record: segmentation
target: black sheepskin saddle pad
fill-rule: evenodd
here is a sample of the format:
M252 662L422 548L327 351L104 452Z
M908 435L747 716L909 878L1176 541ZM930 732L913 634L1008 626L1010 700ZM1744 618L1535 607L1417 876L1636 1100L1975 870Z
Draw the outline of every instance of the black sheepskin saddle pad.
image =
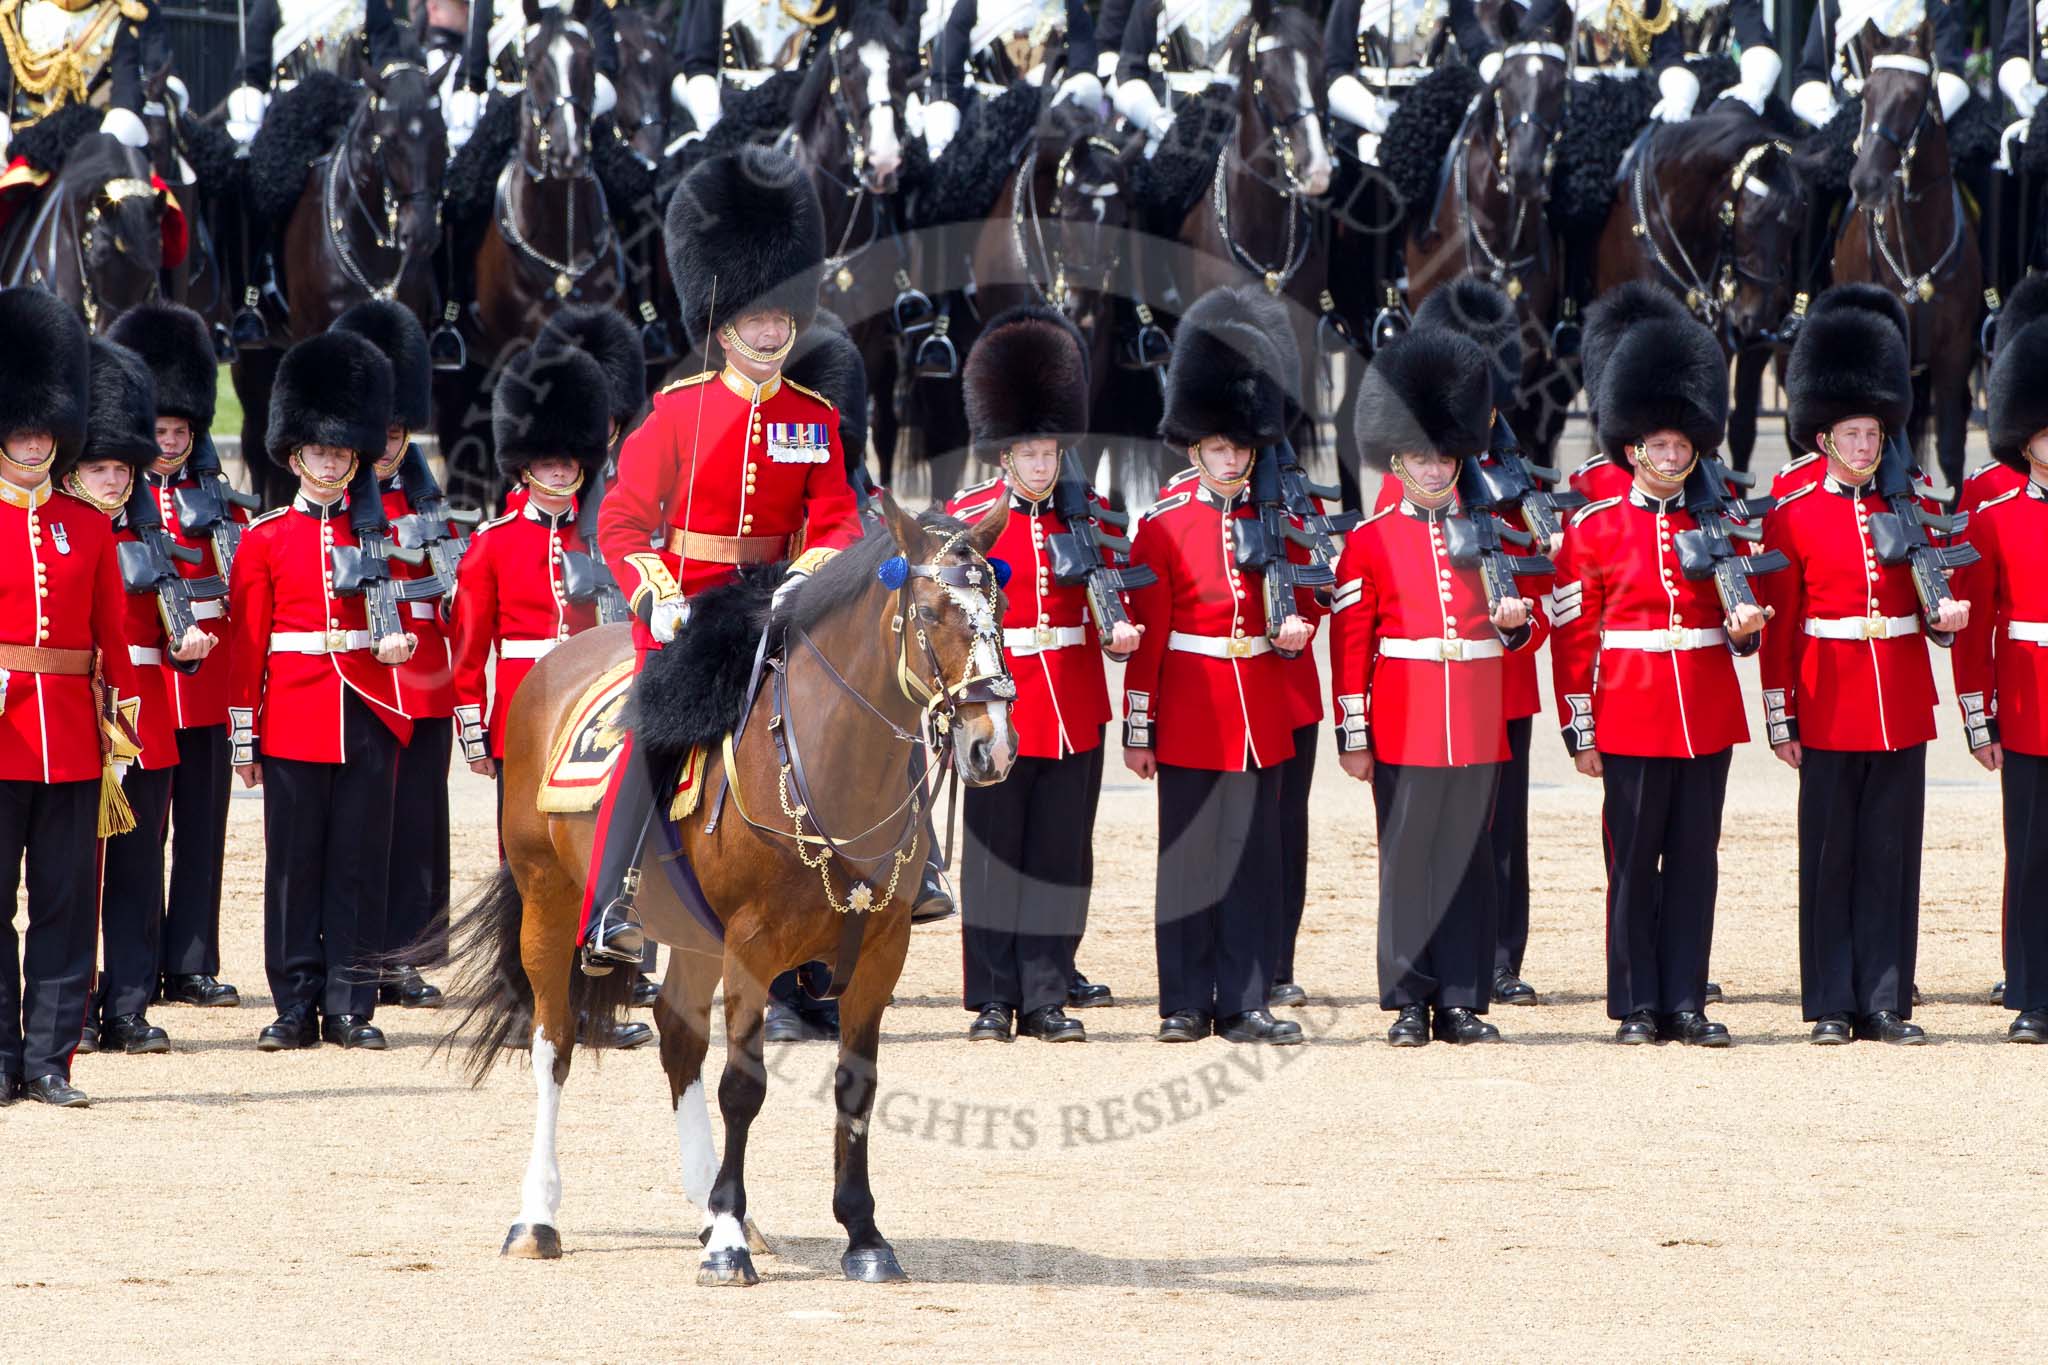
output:
M673 643L649 655L634 684L628 719L638 742L655 765L679 763L695 747L716 744L739 725L747 699L746 692L758 646L769 619L773 593L786 573L786 563L742 567L737 579L692 597L690 619Z

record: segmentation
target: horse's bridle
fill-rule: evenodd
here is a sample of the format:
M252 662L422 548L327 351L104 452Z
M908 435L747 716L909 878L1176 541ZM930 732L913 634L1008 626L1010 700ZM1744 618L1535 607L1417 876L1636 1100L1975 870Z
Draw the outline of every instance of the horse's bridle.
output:
M81 215L74 245L80 289L80 303L86 319L88 331L96 330L99 306L86 256L86 244L98 227L103 203L110 208L130 198L160 197L162 192L147 180L134 177L116 177L94 189ZM160 280L154 270L144 300L154 300L160 294ZM116 250L121 245L117 237Z
M1490 93L1495 135L1498 145L1495 169L1498 186L1504 191L1509 189L1507 164L1509 136L1514 128L1525 126L1533 127L1547 138L1544 166L1546 177L1554 166L1555 150L1563 131L1562 119L1553 122L1545 119L1534 109L1521 110L1512 119L1507 116L1497 76ZM1522 42L1504 49L1502 68L1518 58L1538 58L1554 60L1568 67L1567 54L1558 45L1539 42ZM1568 107L1570 92L1569 75L1565 83L1564 97Z
M581 115L587 137L594 124L590 103L576 99L572 94L558 91L545 107L535 100L530 77L522 90L521 103L535 137L540 164L537 169L528 159L522 137L519 154L521 169L533 181L558 178L549 174L548 155L553 140L547 124L558 111L567 108ZM582 37L589 43L589 33L581 23L573 20L562 20L560 27L562 33ZM526 49L539 32L539 26L529 29L522 47L522 62L530 73L534 64Z
M1930 122L1930 110L1938 117L1939 106L1934 96L1933 66L1926 58L1889 52L1872 57L1868 68L1871 74L1884 69L1902 70L1926 77L1911 129L1902 137L1885 124L1872 121L1868 130L1899 150L1898 164L1890 176L1891 189L1883 205L1856 206L1863 211L1867 239L1896 281L1904 301L1911 305L1931 302L1936 291L1935 284L1958 255L1966 229L1965 213L1955 181L1951 174L1952 228L1949 240L1939 257L1924 271L1915 272L1906 258L1907 244L1904 208L1920 197L1912 185L1912 167L1921 132ZM1885 220L1894 204L1899 208L1896 255L1884 237ZM1854 145L1860 157L1863 138L1859 135ZM1868 110L1868 76L1863 95Z
M1303 92L1308 98L1302 107L1285 116L1277 115L1266 97L1263 78L1258 69L1258 55L1282 46L1280 38L1263 38L1258 24L1253 22L1248 24L1245 55L1246 73L1250 80L1253 103L1269 138L1286 184L1286 196L1298 200L1312 197L1298 176L1290 134L1295 127L1316 114L1313 92Z
M841 55L845 48L853 45L850 31L845 35L847 42L829 41L825 44L830 72L827 88L835 116L840 124L852 160L857 188L862 193L880 196L885 193L869 181L866 161L868 136L872 133L872 117L875 106L870 104L866 111L866 127L850 105L846 91ZM894 64L892 51L892 74Z
M1043 216L1038 212L1036 178L1040 150L1035 136L1028 141L1012 185L1011 238L1018 264L1033 292L1051 308L1065 313L1070 289L1091 288L1105 292L1121 259L1121 249L1113 249L1104 261L1087 263L1086 269L1070 273L1062 252L1046 241ZM1100 135L1089 134L1065 147L1054 168L1055 209L1072 173L1073 158L1083 147L1109 154L1114 160L1123 154L1116 145ZM1032 266L1029 247L1033 242L1050 278L1042 280ZM1052 217L1064 223L1066 216L1055 211ZM1104 195L1092 196L1099 207Z
M373 88L355 109L330 159L323 189L323 219L329 245L352 284L375 297L391 297L406 266L398 238L400 213L409 205L432 200L437 229L441 222L442 206L436 190L422 187L401 195L394 192L382 134L372 131L369 136L369 158L381 192L381 217L365 203L353 172L353 148L369 113L382 110L383 95ZM400 253L400 261L384 284L374 283L356 256L346 236L348 210L356 211L370 227L372 244L378 251ZM394 75L413 71L430 82L429 72L417 63L393 62L378 73L379 84ZM342 202L342 187L346 186L347 202Z
M1632 234L1642 241L1651 259L1685 301L1686 306L1711 328L1721 329L1740 283L1748 283L1769 292L1784 284L1790 265L1778 261L1774 275L1767 277L1752 271L1735 242L1739 195L1758 164L1774 151L1790 157L1790 145L1774 138L1751 146L1732 165L1716 215L1720 228L1716 253L1704 275L1694 266L1659 185L1653 185L1649 177L1647 147L1637 157L1631 173ZM1653 192L1654 204L1678 261L1673 262L1659 243L1649 211Z

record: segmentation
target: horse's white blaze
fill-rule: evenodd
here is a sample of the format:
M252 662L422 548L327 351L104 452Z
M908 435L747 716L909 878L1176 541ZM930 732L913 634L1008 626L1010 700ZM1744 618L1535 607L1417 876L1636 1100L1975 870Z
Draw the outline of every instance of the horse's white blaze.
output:
M1302 122L1307 144L1308 166L1306 179L1311 192L1319 194L1327 190L1332 168L1323 137L1320 119L1312 113ZM1304 98L1309 98L1313 88L1307 55L1297 51L1292 54L1298 89Z
M556 71L558 93L565 97L571 92L571 67L575 54L574 46L566 35L558 35L550 44L548 55ZM571 145L575 145L579 138L576 122L577 112L573 104L564 103L561 107L565 136Z
M710 1236L705 1249L711 1252L726 1250L746 1249L747 1243L744 1229L739 1219L728 1213L722 1213L713 1217Z
M717 1174L718 1160L711 1129L704 1086L700 1077L689 1084L674 1107L684 1190L687 1198L702 1212L705 1224L711 1221L709 1209L711 1191Z
M1012 744L1013 734L1008 719L1009 702L998 700L988 704L987 713L995 734L994 762L1000 767L1007 765L1012 759Z
M857 56L865 71L869 118L868 158L880 173L888 173L900 166L901 146L896 132L889 83L890 62L886 48L878 43L871 42L860 45Z
M557 1050L536 1027L532 1044L532 1062L537 1094L533 1144L522 1190L522 1202L518 1222L530 1226L555 1225L561 1194L560 1176L556 1150L556 1132L562 1087L553 1079Z

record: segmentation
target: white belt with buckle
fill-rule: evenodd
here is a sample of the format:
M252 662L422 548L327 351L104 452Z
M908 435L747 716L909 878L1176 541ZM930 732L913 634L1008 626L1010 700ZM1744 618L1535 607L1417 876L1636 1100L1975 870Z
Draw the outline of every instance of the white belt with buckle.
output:
M2048 645L2048 622L2015 621L2008 621L2007 636L2013 640L2040 645Z
M226 616L226 599L215 598L191 602L191 612L195 620L221 619Z
M127 648L132 665L161 665L166 661L163 649L156 647L131 646Z
M1379 655L1384 657L1408 660L1436 662L1461 662L1503 657L1505 650L1499 639L1479 639L1475 640L1444 638L1413 639L1394 637L1383 637L1377 641Z
M1087 632L1083 626L1054 627L1040 626L1036 627L1006 627L1003 632L1005 649L1015 655L1026 656L1081 645L1086 642Z
M1174 631L1168 635L1168 649L1218 658L1239 659L1265 654L1271 650L1270 641L1262 635L1250 638L1240 637L1206 636Z
M1803 623L1804 633L1815 638L1843 640L1873 640L1920 634L1921 625L1919 617L1912 615L1893 617L1872 615L1858 618L1806 618Z
M269 653L330 654L371 649L370 633L366 630L331 630L325 632L315 631L273 632L269 638Z
M432 602L416 602L406 603L408 614L415 619L433 620L437 615L437 605Z
M1726 632L1722 627L1702 628L1638 629L1620 629L1602 630L1601 645L1603 649L1621 649L1657 653L1666 653L1704 649L1726 644Z
M497 646L499 658L506 660L538 660L550 653L561 642L556 639L530 639L526 640L501 640Z

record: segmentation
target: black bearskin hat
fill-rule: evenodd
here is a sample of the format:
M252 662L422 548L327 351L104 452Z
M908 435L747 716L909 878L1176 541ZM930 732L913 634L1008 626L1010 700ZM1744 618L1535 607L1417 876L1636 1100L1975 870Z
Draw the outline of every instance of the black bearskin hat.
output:
M1857 310L1881 316L1890 322L1903 342L1909 339L1909 323L1905 306L1895 294L1879 285L1867 282L1846 282L1829 286L1813 300L1807 314L1807 320L1845 310Z
M426 431L431 421L432 373L425 330L412 310L390 299L372 298L350 307L332 325L334 329L361 335L377 347L391 365L393 381L392 421L412 432Z
M2048 315L2048 275L2030 275L2016 286L1998 312L1993 349L2002 348L2009 337L2015 336L2033 322Z
M2026 473L2031 465L2024 450L2034 434L2048 427L2048 384L2042 383L2048 367L2048 321L2038 320L2007 335L2002 327L1987 385L1986 428L1991 455L2003 464Z
M1088 430L1088 368L1084 342L1074 325L1061 313L1035 304L1009 309L993 320L974 343L964 367L963 394L971 441L992 453L1018 440L1042 437L1072 439Z
M215 413L218 378L218 364L209 327L196 312L179 304L150 301L123 312L109 328L108 338L140 355L156 379L156 415L186 419L198 434L210 430Z
M38 287L17 287L0 291L0 439L17 432L47 431L54 439L56 461L75 461L86 431L91 366L87 330L77 307Z
M577 461L588 477L602 469L610 449L611 390L599 362L580 351L562 348L544 351L537 346L528 348L506 367L495 386L492 421L496 460L501 474L512 480L533 460L564 455Z
M639 332L616 309L596 305L568 307L549 317L534 345L544 353L563 347L582 351L598 363L605 374L610 391L609 416L622 432L630 429L647 406L647 364Z
M393 377L390 363L372 341L352 331L330 330L295 344L281 359L273 386L265 442L271 459L286 467L298 446L315 443L352 449L371 461L382 457L391 420Z
M1213 435L1223 435L1237 445L1254 448L1275 444L1285 433L1289 399L1285 390L1291 376L1299 377L1299 360L1291 355L1291 331L1284 351L1264 318L1248 313L1235 290L1214 290L1196 302L1184 316L1175 335L1160 430L1163 437L1175 446L1190 447Z
M1657 430L1676 430L1684 435L1699 455L1714 452L1724 440L1729 403L1726 365L1717 339L1703 324L1689 317L1680 319L1648 319L1631 328L1607 356L1597 403L1599 447L1613 460L1627 468L1627 449Z
M825 250L822 208L807 173L788 155L759 146L749 146L704 160L680 182L667 207L664 232L669 266L691 345L702 350L723 325L751 311L779 307L794 315L799 331L809 324L816 310Z
M1522 369L1520 322L1514 303L1503 290L1475 276L1462 276L1430 294L1415 312L1412 326L1416 329L1445 329L1466 335L1481 347L1492 367L1494 406L1507 407L1514 401Z
M1292 425L1302 414L1303 389L1300 350L1286 301L1259 285L1253 284L1214 290L1198 301L1182 322L1182 333L1190 325L1213 332L1226 325L1256 329L1266 337L1276 366L1273 372L1280 389L1288 425Z
M83 462L105 459L119 459L138 472L152 464L159 454L154 434L157 405L156 382L145 360L133 350L100 337L90 341L90 396L85 440L75 459L60 458L52 473L57 480Z
M812 327L800 338L784 370L784 378L826 398L835 405L839 433L848 472L864 466L868 439L868 387L864 359L835 314L821 308Z
M1796 336L1787 368L1788 426L1793 443L1805 451L1818 449L1818 437L1846 418L1873 417L1887 433L1901 430L1912 410L1910 364L1904 332L1898 325L1898 303L1885 291L1857 285L1855 295L1842 297L1849 286L1836 286L1820 294Z
M1590 414L1597 427L1599 416L1597 404L1603 391L1603 374L1608 359L1623 335L1636 325L1649 320L1682 321L1692 318L1680 300L1661 286L1642 281L1627 281L1601 295L1587 310L1580 349L1583 386Z
M1459 332L1416 327L1385 345L1373 358L1363 377L1355 417L1355 435L1361 458L1368 467L1388 472L1396 455L1434 453L1462 459L1484 454L1490 443L1492 407L1492 366L1479 344Z

